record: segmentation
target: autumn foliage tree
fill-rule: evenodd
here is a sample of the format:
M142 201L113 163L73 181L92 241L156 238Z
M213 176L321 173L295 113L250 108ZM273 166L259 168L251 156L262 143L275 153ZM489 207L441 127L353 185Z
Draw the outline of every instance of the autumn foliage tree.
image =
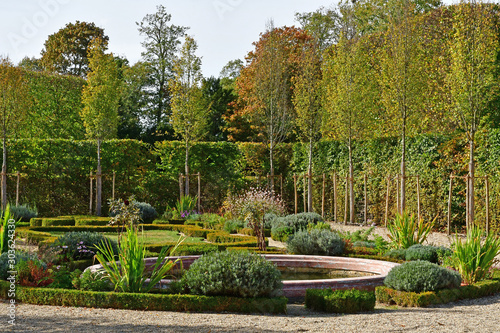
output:
M238 104L241 108L235 111L235 117L242 115L259 134L260 139L268 146L269 152L271 188L274 186L274 154L276 147L287 138L291 131L295 115L294 105L292 101L293 89L292 79L297 73L303 45L312 38L304 30L290 27L275 28L272 21L268 23L266 31L255 45L255 50L249 53L247 57L247 64L242 70L236 82L236 88L239 98Z

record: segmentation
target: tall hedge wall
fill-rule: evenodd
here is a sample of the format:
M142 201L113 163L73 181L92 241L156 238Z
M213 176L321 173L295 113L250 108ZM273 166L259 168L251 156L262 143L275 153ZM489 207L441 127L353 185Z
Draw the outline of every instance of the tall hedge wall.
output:
M18 140L8 142L8 173L19 171L27 175L21 182L21 197L23 202L35 203L43 216L47 216L88 213L89 197L89 172L96 167L96 146L92 141L51 140ZM102 156L103 172L107 174L104 180L104 198L111 198L111 172L116 171L116 195L121 198L134 193L139 200L151 203L161 214L167 205L174 205L179 193L179 173L183 172L185 148L181 142L160 142L152 146L133 140L113 140L104 142ZM190 167L193 174L200 172L202 187L202 206L205 211L217 211L228 193L253 186L266 184L265 175L269 172L268 151L263 145L257 143L201 142L192 146L190 153ZM468 148L461 136L424 135L408 139L408 176L419 175L422 212L425 219L433 219L436 215L441 226L445 226L450 172L463 177L467 172ZM354 149L356 206L359 220L363 220L364 186L363 176L367 174L367 182L369 207L368 220L383 224L388 176L394 177L399 171L400 148L398 138L385 138L356 143ZM333 214L333 171L337 173L337 204L338 220L343 220L344 212L345 178L347 174L348 158L346 146L341 142L320 142L315 147L314 162L314 210L321 212L322 174L326 173L325 210L330 218ZM307 168L307 145L299 143L279 145L276 157L276 174L283 175L283 190L280 180L276 179L276 192L282 192L290 210L294 210L294 188L293 175L298 174L298 210L303 211L303 197L304 181L302 176ZM491 130L479 136L477 152L478 175L490 175L490 214L493 227L498 228L496 220L500 210L499 187L500 130ZM452 206L453 226L460 227L464 225L465 199L465 186L463 180L455 179ZM484 223L484 180L478 178L476 182L477 208L476 212L479 223ZM409 177L408 182L408 208L416 213L416 177ZM390 185L390 217L394 214L396 197L395 184L393 180ZM15 195L15 177L9 177L8 192L12 202ZM191 194L196 194L197 178L191 177Z

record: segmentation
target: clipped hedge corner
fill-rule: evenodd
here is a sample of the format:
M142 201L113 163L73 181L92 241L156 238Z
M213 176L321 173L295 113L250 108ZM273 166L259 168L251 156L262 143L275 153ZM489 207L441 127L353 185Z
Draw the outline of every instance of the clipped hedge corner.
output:
M354 289L348 290L316 289L306 289L305 305L307 308L318 311L332 313L355 313L373 311L375 306L376 300L375 293L372 291L367 291Z

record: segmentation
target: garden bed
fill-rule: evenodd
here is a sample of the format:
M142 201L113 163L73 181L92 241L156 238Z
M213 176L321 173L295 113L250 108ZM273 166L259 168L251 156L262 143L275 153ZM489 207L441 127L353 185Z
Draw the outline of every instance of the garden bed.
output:
M261 313L280 314L286 314L287 297L271 298L243 298L219 296L178 295L162 294L128 293L82 291L76 290L41 288L33 288L17 286L16 291L16 300L30 304L98 308L128 309L135 310L160 311L205 312ZM7 299L10 283L6 281L0 281L0 297Z

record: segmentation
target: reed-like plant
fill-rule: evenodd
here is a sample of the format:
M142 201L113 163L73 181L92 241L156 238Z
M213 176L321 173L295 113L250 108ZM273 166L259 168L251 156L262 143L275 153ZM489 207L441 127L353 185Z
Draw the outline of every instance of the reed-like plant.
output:
M117 256L119 261L115 261L115 254L111 246L108 242L100 246L95 245L98 250L96 257L106 273L108 278L114 286L115 291L138 293L147 293L175 266L179 259L175 261L169 260L167 248L163 248L158 256L155 264L152 269L148 284L146 281L148 277L144 260L146 253L143 238L139 236L138 228L133 226L128 226L126 232L120 240ZM183 239L179 239L176 245L170 254L174 252L178 246L182 243Z
M3 213L1 221L0 240L0 253L6 252L8 248L8 241L9 237L8 232L8 225L10 220L14 218L14 217L11 213L10 205L8 203Z
M434 226L435 218L432 222L424 223L421 219L418 222L414 214L410 215L404 211L402 215L397 214L394 220L387 226L390 233L389 238L390 238L392 247L405 249L415 244L421 244L424 242Z
M454 252L452 256L452 264L460 273L464 282L468 284L471 284L487 278L491 268L496 261L495 257L500 253L500 238L492 233L489 234L482 240L483 230L477 226L473 226L468 230L465 242L463 242L457 234L455 241L452 246Z

